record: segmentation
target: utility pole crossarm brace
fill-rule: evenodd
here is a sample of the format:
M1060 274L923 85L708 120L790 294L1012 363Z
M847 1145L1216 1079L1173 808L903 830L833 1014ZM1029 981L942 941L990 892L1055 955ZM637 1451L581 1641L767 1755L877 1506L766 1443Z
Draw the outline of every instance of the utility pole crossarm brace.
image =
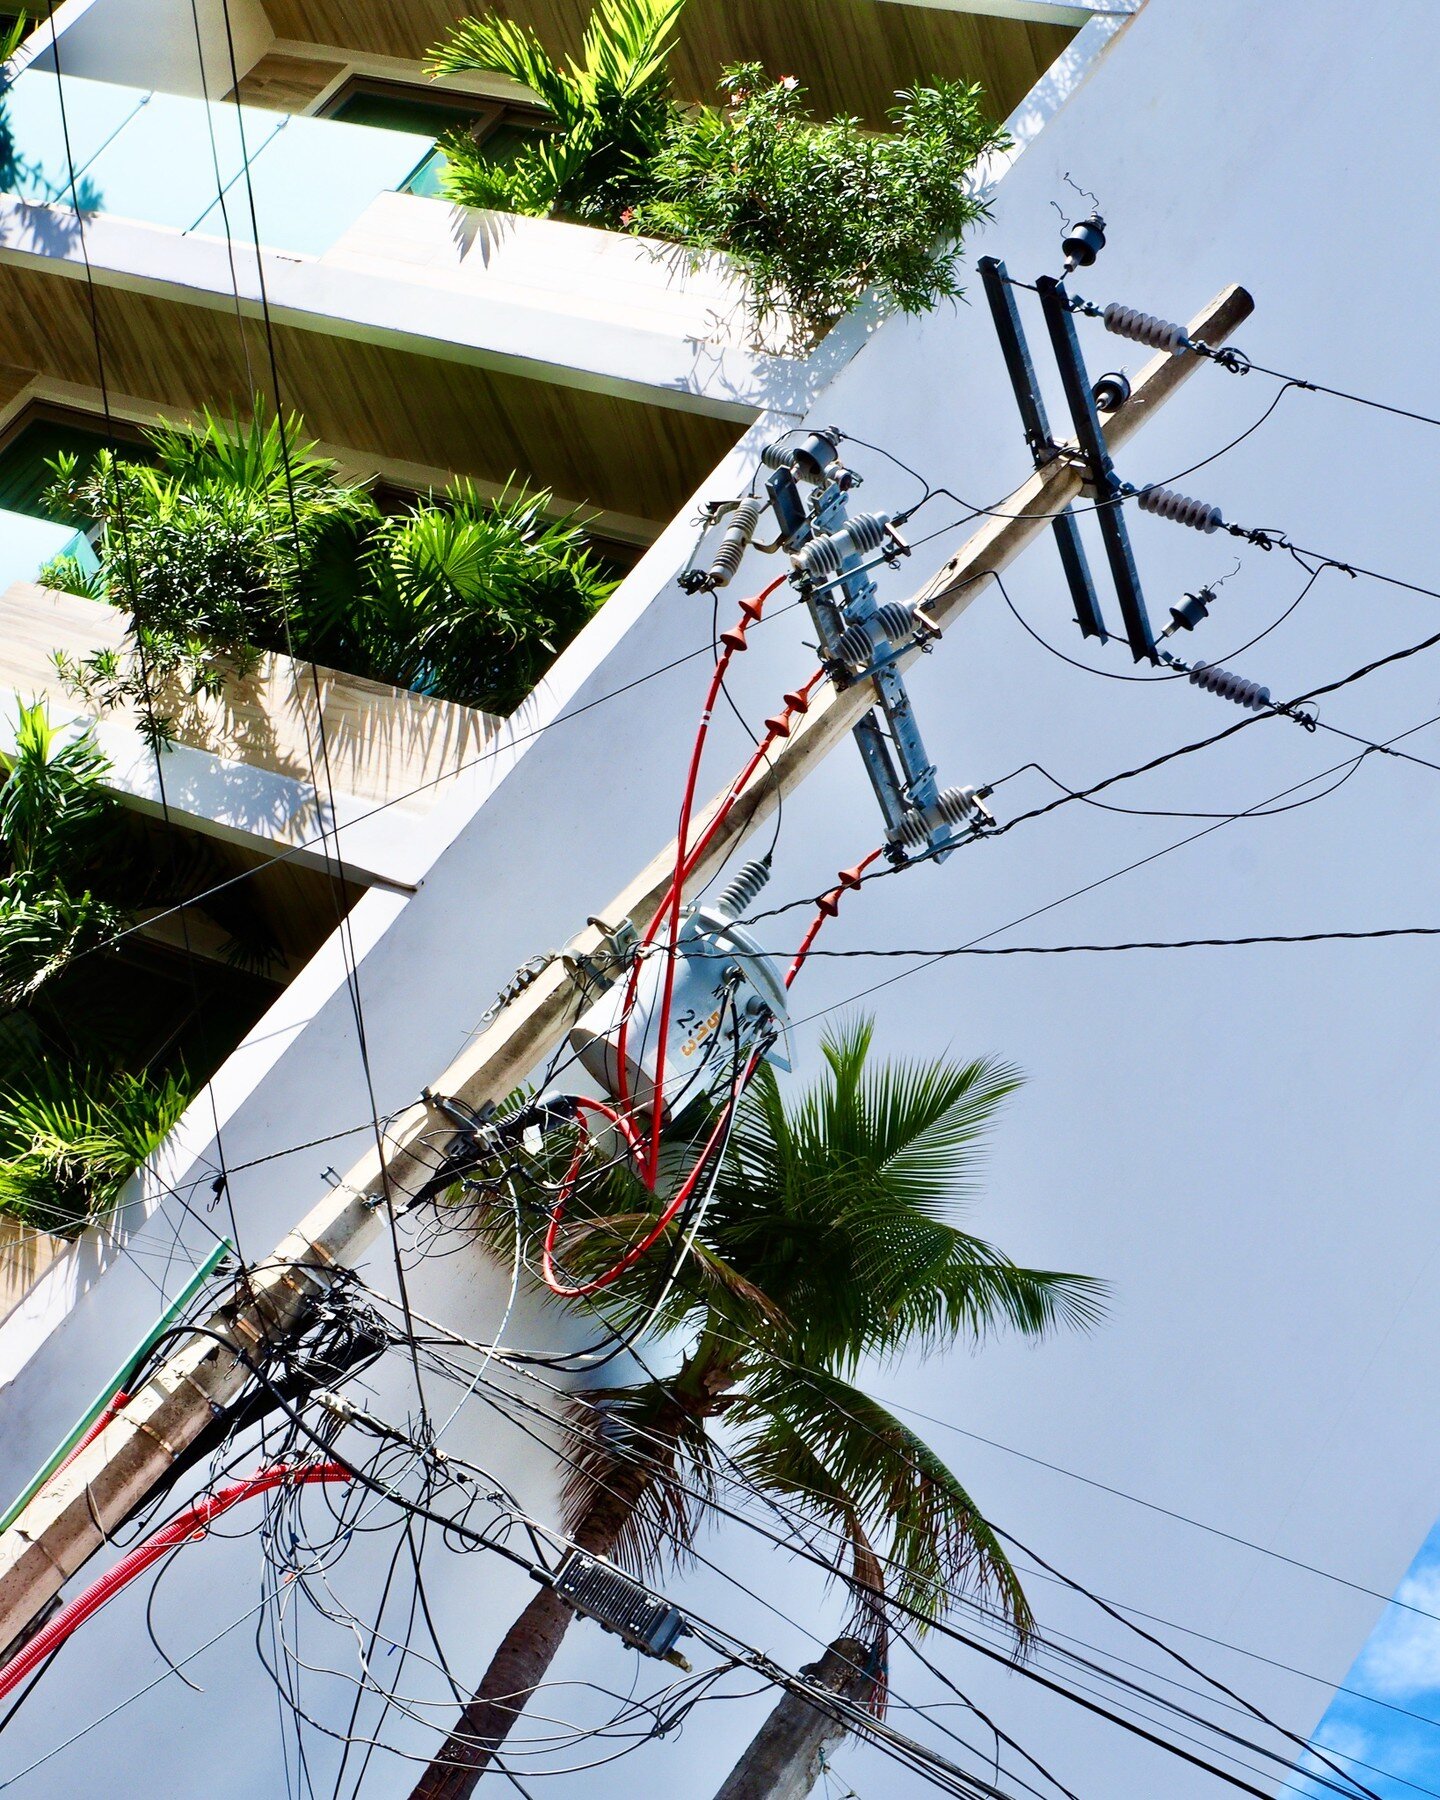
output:
M61 1587L150 1492L197 1437L242 1392L256 1364L307 1324L315 1302L359 1259L379 1228L387 1204L398 1203L433 1173L439 1157L429 1140L447 1121L436 1107L419 1102L388 1125L385 1162L373 1148L264 1261L242 1275L232 1296L170 1354L102 1433L39 1490L0 1541L0 1654L26 1634ZM565 959L555 959L463 1050L434 1087L472 1109L498 1102L550 1053L581 1010L582 996ZM1049 527L1053 516L1081 496L1083 475L1072 456L1064 453L1029 476L914 598L938 627L958 617L980 592L989 573L1002 569ZM704 886L744 839L875 704L868 682L839 688L827 683L735 804L692 873L692 886ZM1121 445L1188 379L1203 359L1193 354L1157 356L1137 377L1129 400L1107 425L1109 443ZM673 842L600 915L607 919L648 919L659 906L676 866ZM1250 315L1254 304L1244 289L1233 285L1220 293L1187 327L1192 341L1218 347ZM605 932L591 924L570 945L571 959L604 952ZM723 801L722 794L694 821L694 843Z

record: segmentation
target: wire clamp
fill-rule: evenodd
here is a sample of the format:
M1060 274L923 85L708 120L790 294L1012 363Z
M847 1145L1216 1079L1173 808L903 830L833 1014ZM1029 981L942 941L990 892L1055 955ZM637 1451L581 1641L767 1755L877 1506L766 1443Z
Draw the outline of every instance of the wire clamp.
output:
M586 923L602 933L602 942L592 951L581 951L569 946L562 954L567 965L587 983L603 989L611 985L634 958L640 947L640 935L633 921L628 916L612 926L601 918L589 916Z

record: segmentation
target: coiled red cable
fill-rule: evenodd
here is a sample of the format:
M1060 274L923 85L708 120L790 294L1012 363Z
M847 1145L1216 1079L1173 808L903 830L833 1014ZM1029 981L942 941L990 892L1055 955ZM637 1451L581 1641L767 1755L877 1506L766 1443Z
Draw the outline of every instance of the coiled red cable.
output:
M647 927L629 971L616 1040L616 1107L587 1098L578 1099L576 1145L551 1211L542 1250L541 1273L547 1287L561 1298L582 1297L606 1288L653 1247L695 1191L708 1162L727 1129L732 1111L761 1057L755 1048L688 1174L640 1240L630 1246L603 1274L580 1284L562 1281L555 1268L554 1253L566 1207L579 1177L589 1140L587 1114L603 1116L619 1130L637 1160L644 1185L653 1193L658 1182L664 1075L685 883L778 740L789 735L793 718L806 713L812 693L827 674L819 667L802 686L784 696L782 710L765 721L766 732L693 846L688 841L702 755L715 708L731 659L744 648L747 629L760 618L765 602L787 578L782 575L742 605L740 621L721 635L722 651L716 662L706 694L689 763L677 830L675 868L667 889ZM627 1055L630 1020L637 998L643 958L667 924L666 966L661 995L655 1061L656 1074L651 1115L643 1140L634 1120L628 1085ZM788 989L830 911L825 910L828 895L784 979ZM883 852L880 848L843 876L836 897Z
M275 1465L196 1501L177 1517L130 1551L78 1596L60 1609L25 1645L0 1668L0 1698L4 1698L67 1641L75 1631L127 1585L164 1556L190 1540L204 1538L214 1520L240 1502L285 1484L296 1486L350 1480L350 1471L336 1463Z

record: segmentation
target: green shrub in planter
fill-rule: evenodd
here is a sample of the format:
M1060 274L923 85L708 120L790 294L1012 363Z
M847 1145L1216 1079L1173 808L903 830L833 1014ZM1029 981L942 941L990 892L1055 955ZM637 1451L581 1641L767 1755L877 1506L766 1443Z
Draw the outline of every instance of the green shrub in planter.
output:
M728 100L723 110L674 111L669 139L650 167L651 195L635 208L629 221L637 231L678 241L700 251L722 250L742 268L750 287L749 305L758 332L780 330L796 350L815 340L872 288L883 307L917 314L958 296L959 241L966 228L987 214L987 206L964 177L981 157L1008 144L1005 133L986 118L980 87L941 80L897 95L893 133L873 133L850 117L816 123L795 77L770 82L758 64L728 68L720 85Z
M666 139L670 124L668 61L684 0L599 0L587 23L580 62L556 63L532 30L498 15L464 19L429 55L434 75L468 71L503 74L534 92L554 123L514 157L500 163L460 132L446 139L445 195L463 204L539 216L554 214L601 223L611 222L643 195L647 166Z

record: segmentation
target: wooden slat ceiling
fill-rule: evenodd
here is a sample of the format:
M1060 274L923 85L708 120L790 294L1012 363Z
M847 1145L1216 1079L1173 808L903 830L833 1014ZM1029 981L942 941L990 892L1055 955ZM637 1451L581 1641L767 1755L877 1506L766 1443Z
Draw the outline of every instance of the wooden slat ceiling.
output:
M283 324L274 330L284 404L301 412L311 436L368 454L502 483L514 474L531 487L548 487L567 499L648 520L668 521L735 441L740 427L726 422ZM96 289L108 384L112 390L152 399L158 409L249 408L256 388L269 388L264 340L258 322L246 320L244 344L234 313L100 286ZM0 265L0 362L72 382L92 385L98 377L84 284L77 279Z
M939 76L982 83L994 116L1004 118L1052 64L1075 34L1071 27L1034 24L888 0L688 0L672 69L677 95L686 100L712 100L721 67L739 61L760 61L774 77L794 73L808 89L816 111L827 117L849 112L880 126L897 90ZM461 16L490 9L456 0L266 0L266 11L279 38L419 61ZM576 54L591 0L505 0L492 9L534 27L553 54Z
M170 828L214 873L205 877L208 887L235 876L243 876L236 896L264 922L285 962L285 970L276 972L286 979L304 967L334 930L364 890L359 884L337 880L320 870L300 866L295 860L278 860L263 851ZM168 850L163 831L152 831L157 857L186 853ZM219 896L210 904L222 923L227 911Z

